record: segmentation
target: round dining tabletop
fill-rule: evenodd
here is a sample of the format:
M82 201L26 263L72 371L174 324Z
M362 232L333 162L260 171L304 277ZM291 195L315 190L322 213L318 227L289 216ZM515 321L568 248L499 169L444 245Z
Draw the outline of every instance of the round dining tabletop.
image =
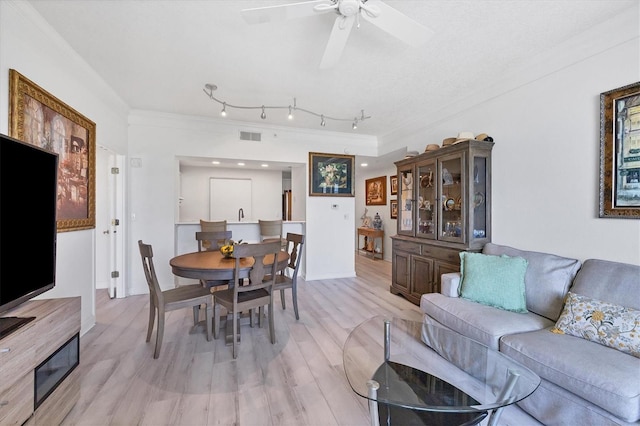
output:
M173 258L169 262L174 275L186 278L190 278L202 280L234 280L235 258L225 258L218 250L212 251L195 252L180 255ZM253 265L254 261L253 257L240 258L240 278L248 278L249 272ZM283 270L287 265L289 255L285 250L278 253L278 260L277 270ZM265 264L273 264L273 255L267 255L265 258Z

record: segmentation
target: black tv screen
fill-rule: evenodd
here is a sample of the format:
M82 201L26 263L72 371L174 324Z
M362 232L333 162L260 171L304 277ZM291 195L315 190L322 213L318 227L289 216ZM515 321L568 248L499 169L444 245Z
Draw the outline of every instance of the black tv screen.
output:
M54 153L0 134L0 314L54 287L56 272L56 243L57 239L56 216L58 155Z

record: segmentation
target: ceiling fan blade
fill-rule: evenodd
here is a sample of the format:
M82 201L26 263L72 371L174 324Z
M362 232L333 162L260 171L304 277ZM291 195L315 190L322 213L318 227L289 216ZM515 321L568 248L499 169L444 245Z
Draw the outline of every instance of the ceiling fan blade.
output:
M315 15L317 13L313 7L317 5L330 3L330 0L313 0L303 2L272 6L244 9L240 12L246 23L253 24L281 21Z
M433 34L432 30L415 21L393 8L378 0L368 0L366 6L371 7L373 6L379 10L378 16L372 16L375 14L368 14L364 6L361 14L362 18L377 26L391 35L414 47L420 46L428 41Z
M338 16L335 21L322 59L319 67L322 69L330 68L337 63L341 56L352 28L353 27L356 17L355 15L346 17L342 16Z

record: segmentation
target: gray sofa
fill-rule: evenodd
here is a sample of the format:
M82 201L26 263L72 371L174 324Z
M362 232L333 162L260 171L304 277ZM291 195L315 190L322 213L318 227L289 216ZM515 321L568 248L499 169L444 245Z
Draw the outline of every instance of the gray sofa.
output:
M519 250L511 247L488 243L483 250L483 254L517 256L526 259L528 263L524 279L528 313L515 313L478 303L458 297L459 274L443 274L441 293L423 294L420 304L425 323L433 323L445 326L503 353L531 369L541 377L541 384L533 394L517 405L545 425L611 425L640 424L640 358L582 338L551 332L562 312L564 301L568 292L635 309L640 311L640 266L593 259L585 261L583 265L577 260L546 253Z

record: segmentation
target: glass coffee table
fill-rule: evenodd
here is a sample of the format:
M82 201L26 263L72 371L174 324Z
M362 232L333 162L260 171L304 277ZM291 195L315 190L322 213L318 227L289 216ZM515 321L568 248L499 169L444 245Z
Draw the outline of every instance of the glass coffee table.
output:
M361 397L368 399L372 425L474 425L486 418L491 411L488 425L496 425L502 408L525 398L535 391L541 379L530 370L500 353L444 327L400 319L377 316L362 323L350 333L344 347L344 368L350 386Z

